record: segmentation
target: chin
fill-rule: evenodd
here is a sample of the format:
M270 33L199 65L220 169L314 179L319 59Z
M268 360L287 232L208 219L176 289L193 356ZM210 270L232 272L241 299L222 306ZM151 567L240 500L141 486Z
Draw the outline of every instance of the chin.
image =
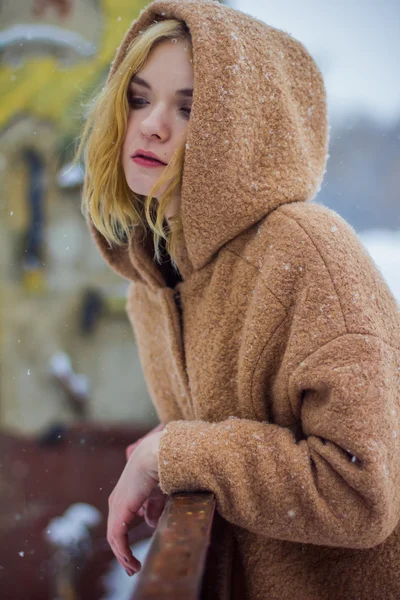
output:
M137 178L127 178L127 183L132 192L147 197L156 180L155 176L151 181L142 181Z
M136 194L146 197L147 197L150 191L150 186L136 185L132 185L128 183L130 190Z

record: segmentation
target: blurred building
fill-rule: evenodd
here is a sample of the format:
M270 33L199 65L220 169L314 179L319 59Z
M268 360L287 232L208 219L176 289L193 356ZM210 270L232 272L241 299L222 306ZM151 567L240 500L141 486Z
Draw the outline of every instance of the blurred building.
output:
M113 273L100 257L90 238L80 209L82 172L68 167L81 126L85 104L103 84L111 61L125 31L147 2L138 0L0 0L0 308L0 427L35 432L55 421L69 422L75 419L77 403L70 400L80 397L85 401L85 411L78 410L80 417L108 422L129 421L148 424L155 419L140 368L132 331L124 310L127 282ZM64 356L64 365L70 361L69 384L76 389L67 389L66 378L54 373L55 357Z

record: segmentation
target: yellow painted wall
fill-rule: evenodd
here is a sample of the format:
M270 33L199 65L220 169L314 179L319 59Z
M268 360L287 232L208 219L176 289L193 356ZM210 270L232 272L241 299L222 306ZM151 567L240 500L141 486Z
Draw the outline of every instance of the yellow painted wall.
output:
M71 124L70 106L78 106L82 100L87 101L91 92L111 62L125 32L143 7L150 3L146 0L101 0L106 25L99 53L95 56L74 66L64 68L59 65L56 59L39 57L26 60L22 67L14 68L0 63L0 131L20 113L29 114L35 117L53 120L58 124L62 132L68 133L71 128L76 129L80 116L79 111L72 116L75 122Z

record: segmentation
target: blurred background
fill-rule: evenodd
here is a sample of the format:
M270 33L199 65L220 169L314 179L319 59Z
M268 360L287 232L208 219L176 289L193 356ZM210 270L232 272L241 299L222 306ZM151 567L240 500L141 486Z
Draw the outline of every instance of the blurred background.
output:
M141 374L132 333L125 314L126 281L111 272L92 243L80 211L82 168L70 166L82 124L85 105L103 85L110 63L124 33L145 3L139 0L0 0L0 176L1 244L0 397L0 421L3 427L24 432L38 432L55 421L68 423L82 417L103 422L133 421L146 424L155 419Z
M133 438L157 423L141 372L134 337L124 309L127 282L112 272L93 245L80 210L83 165L70 166L84 117L85 105L104 83L114 53L130 23L149 2L138 0L0 0L0 474L0 544L12 540L15 559L26 558L23 569L43 584L50 571L43 567L42 558L35 563L38 533L48 519L73 501L90 501L104 511L107 497L123 465L124 444ZM397 70L400 45L400 5L397 0L339 0L332 2L282 0L272 3L262 0L233 0L227 3L291 34L307 47L322 71L327 89L330 124L330 153L326 174L317 201L334 209L354 227L381 270L396 297L400 302L400 78ZM53 467L41 467L49 455L42 449L67 438L81 459L82 469L70 466L59 447ZM30 595L7 580L7 560L0 554L0 586L8 581L8 598L45 598L44 589ZM48 499L48 492L55 484L69 488L70 496L60 495L57 506ZM36 461L36 468L26 459L28 446ZM97 446L98 464L91 451ZM104 488L98 480L103 468ZM45 471L54 475L46 480ZM115 461L110 449L116 449Z

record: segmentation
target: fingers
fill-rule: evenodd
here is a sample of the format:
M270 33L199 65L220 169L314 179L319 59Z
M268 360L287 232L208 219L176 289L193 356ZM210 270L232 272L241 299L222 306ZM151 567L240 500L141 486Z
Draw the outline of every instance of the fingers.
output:
M158 484L158 470L157 455L160 433L154 433L153 436L148 436L145 444L142 439L135 455L128 460L122 473L109 499L109 512L107 526L107 539L116 557L122 566L131 574L139 571L141 567L140 562L132 555L128 542L128 533L129 527L140 510L147 511L143 504L151 497L158 497L162 490L154 491ZM158 508L149 513L154 516L159 514L160 509Z
M129 526L135 515L128 510L127 510L121 519L115 520L109 518L107 534L107 539L115 556L121 565L128 573L130 575L140 571L141 567L140 563L133 555L129 546L128 539L128 532Z
M132 554L128 542L128 531L130 526L139 510L151 494L152 490L158 484L147 473L143 471L139 464L133 463L129 461L126 466L116 487L110 496L109 501L109 512L107 526L107 539L120 565L132 574L139 571L141 567L140 563Z
M145 514L145 520L148 525L153 528L157 527L160 518L163 512L165 505L166 501L166 497L162 498L159 498L155 500L149 501L147 507Z
M144 517L146 513L147 507L147 506L149 499L147 499L143 504L139 510L138 513L139 516Z
M161 490L157 485L152 491L147 501L144 506L144 511L143 511L146 523L151 527L155 528L156 527L164 509L167 497Z

